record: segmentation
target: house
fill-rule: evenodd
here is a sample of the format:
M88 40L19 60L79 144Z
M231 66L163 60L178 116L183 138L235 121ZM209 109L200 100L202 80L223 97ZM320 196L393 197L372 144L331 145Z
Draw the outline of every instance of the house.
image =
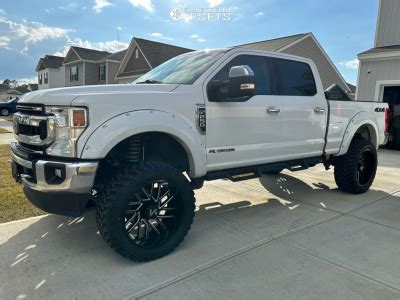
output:
M389 140L388 147L396 149L400 149L400 20L400 0L380 0L379 5L376 30L375 35L374 47L357 55L360 62L359 69L356 99L371 101L384 102L389 103Z
M240 45L237 47L242 47L258 49L269 51L289 54L308 58L314 61L319 72L324 90L326 90L334 84L336 84L347 94L351 97L352 89L342 76L331 60L328 55L311 32L309 33L305 33L273 39L252 43Z
M167 44L144 39L133 37L117 73L116 78L120 83L129 83L166 61L174 57L184 53L190 52L195 50Z
M122 60L127 50L123 50L113 54L106 51L102 51L72 46L71 46L64 60L63 64L65 68L64 77L64 82L65 86L91 85L110 84L118 83L118 81L115 77Z
M380 0L379 5L376 30L375 35L374 47L357 55L360 62L356 98L369 101L381 101L392 102L396 100L388 98L398 98L400 103L400 8L400 1L396 0Z
M36 68L36 72L38 72L38 89L46 89L50 88L63 87L65 84L65 78L64 80L65 73L63 63L65 58L57 56L49 55L45 55L44 57L40 58L37 64Z
M7 101L18 97L18 98L29 91L26 87L22 86L19 86L21 87L2 89L0 91L0 101Z

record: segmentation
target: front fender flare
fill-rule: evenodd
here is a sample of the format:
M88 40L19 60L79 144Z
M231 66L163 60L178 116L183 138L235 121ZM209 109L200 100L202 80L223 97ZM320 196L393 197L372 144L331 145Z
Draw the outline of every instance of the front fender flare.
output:
M206 175L206 159L205 146L197 130L182 118L167 112L152 110L143 110L124 113L108 120L95 129L89 137L81 149L81 159L102 159L118 144L129 137L137 134L149 132L159 132L168 134L175 138L183 147L188 155L190 166L189 176L194 177L200 177Z
M338 156L346 154L353 138L356 133L358 129L365 125L367 125L372 132L371 133L371 141L377 148L379 145L379 133L376 121L373 115L367 112L359 112L351 119L346 129L341 145L339 153L336 155Z

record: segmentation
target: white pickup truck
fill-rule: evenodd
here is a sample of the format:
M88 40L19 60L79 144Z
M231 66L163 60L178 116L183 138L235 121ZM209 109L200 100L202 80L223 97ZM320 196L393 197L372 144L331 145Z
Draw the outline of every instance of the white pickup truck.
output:
M26 197L38 207L48 212L70 216L81 216L90 201L96 204L98 229L107 243L123 256L136 261L146 261L158 258L170 252L184 239L192 224L195 207L194 189L202 187L204 181L225 178L235 181L258 177L266 173L277 173L284 169L294 171L311 167L321 163L328 169L332 164L336 182L340 190L351 193L362 193L368 190L374 179L377 167L377 148L385 142L385 110L387 105L383 103L354 101L327 101L315 64L310 60L294 56L240 48L232 48L192 52L173 58L128 85L87 86L44 90L28 93L19 100L18 111L14 117L14 127L17 143L12 144L12 169L14 178L23 184Z

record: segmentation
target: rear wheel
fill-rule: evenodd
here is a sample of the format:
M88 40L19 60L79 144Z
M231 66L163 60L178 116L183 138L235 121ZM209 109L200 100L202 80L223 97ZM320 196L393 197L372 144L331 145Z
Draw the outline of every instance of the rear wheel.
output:
M117 252L126 258L137 261L147 261L159 258L167 254L180 244L187 234L194 219L195 201L194 194L190 183L181 172L171 166L158 162L150 162L123 168L106 186L99 196L97 207L97 222L98 228L105 241Z
M1 115L4 116L8 116L9 114L9 110L5 108L1 109Z
M358 194L366 192L372 184L376 174L378 158L377 157L377 151L373 144L365 140L360 140L356 139L352 141L350 146L346 155L338 157L335 163L335 171L334 169L335 180L340 190L351 193Z

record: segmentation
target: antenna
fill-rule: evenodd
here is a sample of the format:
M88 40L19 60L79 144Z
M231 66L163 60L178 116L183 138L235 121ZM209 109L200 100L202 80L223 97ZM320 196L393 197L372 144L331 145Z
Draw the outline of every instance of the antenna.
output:
M120 59L119 44L119 33L120 27L117 27L117 49L118 53L117 51L118 67L118 71L116 72L119 72L120 66ZM118 83L120 83L119 78L118 79Z

